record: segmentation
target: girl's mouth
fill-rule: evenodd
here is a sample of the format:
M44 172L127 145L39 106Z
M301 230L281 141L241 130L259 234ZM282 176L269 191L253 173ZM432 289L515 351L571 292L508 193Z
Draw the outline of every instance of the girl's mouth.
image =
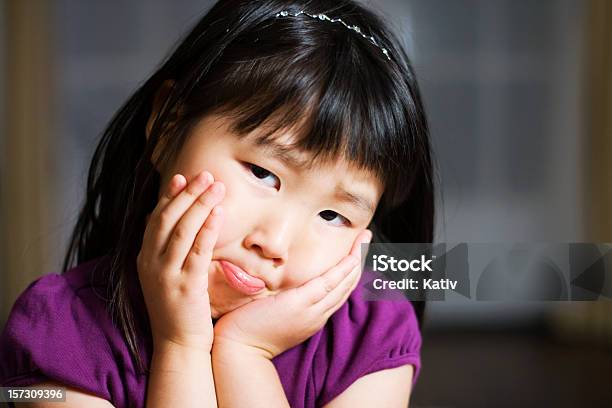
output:
M228 261L223 260L219 260L224 276L229 286L242 293L248 295L254 295L262 291L266 286L264 281L249 274L241 268Z

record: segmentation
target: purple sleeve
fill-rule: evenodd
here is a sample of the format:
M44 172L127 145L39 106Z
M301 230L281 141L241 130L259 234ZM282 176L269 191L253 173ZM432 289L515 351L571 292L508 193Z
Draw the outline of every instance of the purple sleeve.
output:
M114 381L107 377L110 368L113 364L113 357L103 332L97 324L97 312L89 309L68 284L63 275L51 274L40 277L31 283L14 304L0 339L0 386L27 386L43 381L52 380L89 392L107 400L111 399L109 388Z
M359 378L373 372L397 367L409 364L413 366L414 370L412 385L414 385L419 374L421 337L417 319L411 303L407 301L364 301L358 293L353 293L346 304L335 313L328 323L328 330L323 341L323 351L316 356L314 373L315 385L318 390L317 406L322 406L329 402L340 394ZM317 367L327 367L326 372L317 371Z

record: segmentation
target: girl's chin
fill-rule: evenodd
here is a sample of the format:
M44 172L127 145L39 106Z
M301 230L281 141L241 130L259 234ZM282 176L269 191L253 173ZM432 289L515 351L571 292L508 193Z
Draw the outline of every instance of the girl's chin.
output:
M209 273L209 287L208 291L210 299L212 318L217 319L223 315L232 311L254 300L254 298L238 293L232 288L226 282L218 262L212 261Z
M209 272L208 290L210 301L212 318L217 319L223 315L255 300L275 295L278 291L273 292L267 290L251 296L240 293L231 287L225 279L222 269L218 261L212 260Z
M234 303L232 304L224 302L215 302L211 297L211 315L213 319L217 319L226 314L250 302L254 299L248 298L244 299L241 303Z

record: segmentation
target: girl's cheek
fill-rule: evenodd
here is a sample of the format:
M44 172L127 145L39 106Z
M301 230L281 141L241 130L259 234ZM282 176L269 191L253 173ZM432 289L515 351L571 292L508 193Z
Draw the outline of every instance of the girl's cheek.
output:
M325 245L323 244L312 245L308 248L302 248L305 250L298 256L294 256L291 260L291 267L288 268L287 287L296 287L323 274L338 263L342 259L345 254L341 249L334 246L332 242Z
M223 222L220 229L218 238L215 247L223 247L227 245L236 239L238 233L236 230L237 226L236 219L232 211L223 204Z
M217 242L216 247L222 247L241 238L240 235L244 235L244 229L248 221L245 216L242 206L240 204L240 199L232 194L232 189L227 186L225 197L221 204L224 210L222 223Z

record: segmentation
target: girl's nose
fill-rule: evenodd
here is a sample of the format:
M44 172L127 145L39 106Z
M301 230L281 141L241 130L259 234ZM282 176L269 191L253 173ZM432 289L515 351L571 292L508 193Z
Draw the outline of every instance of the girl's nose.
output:
M287 262L289 249L292 238L294 226L292 221L292 217L285 213L274 215L266 219L260 219L256 226L244 239L244 244L247 249L255 251L262 257L273 261L273 266L277 267L283 265Z

